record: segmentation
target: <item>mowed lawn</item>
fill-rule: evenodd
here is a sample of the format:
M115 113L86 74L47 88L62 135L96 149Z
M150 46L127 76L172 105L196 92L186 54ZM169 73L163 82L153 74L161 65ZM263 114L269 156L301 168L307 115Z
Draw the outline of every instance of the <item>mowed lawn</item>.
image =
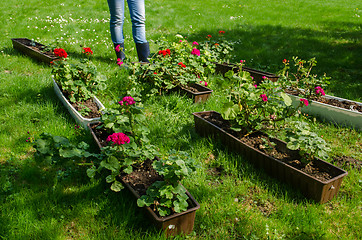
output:
M84 166L74 168L64 167L53 168L37 162L34 154L33 141L43 132L68 137L74 144L85 140L96 152L96 147L89 133L82 129L75 128L76 123L55 95L51 78L51 67L30 58L13 49L11 38L29 38L46 45L55 45L65 49L72 60L80 60L82 47L91 47L94 53L92 60L102 74L106 75L108 88L97 96L107 107L124 96L127 89L127 72L118 68L109 31L109 13L106 1L49 1L31 0L23 2L10 0L1 4L0 67L0 239L161 239L165 237L148 220L130 193L124 190L119 193L112 192L107 183L101 180L90 182ZM194 230L189 236L180 236L175 239L361 239L362 216L361 201L362 176L361 171L362 148L361 133L355 130L334 125L303 115L303 120L309 122L312 128L329 143L332 150L331 157L344 155L358 160L352 166L341 166L348 172L336 197L326 204L319 204L307 199L297 190L266 175L262 170L254 168L245 158L227 150L220 141L199 137L194 130L192 112L211 110L219 111L226 95L223 90L227 85L219 75L212 75L208 81L214 93L206 104L193 104L191 99L174 93L148 98L143 103L148 117L151 133L151 140L164 155L171 149L186 151L195 158L201 167L191 179L186 179L182 183L201 205L196 214ZM176 1L157 0L146 1L147 35L153 53L159 50L156 41L163 36L171 42L176 40L175 34L180 34L190 41L205 41L208 34L217 39L219 30L225 31L224 39L233 44L234 49L229 58L229 62L234 63L245 60L247 66L274 73L278 72L283 66L282 61L297 56L306 60L313 57L317 59L315 74L331 76L331 85L325 90L329 94L362 102L362 66L361 23L362 7L360 1L350 0L314 1L310 0L292 1L261 0L239 1ZM131 22L127 13L125 23L126 53L129 61L137 61L131 30Z

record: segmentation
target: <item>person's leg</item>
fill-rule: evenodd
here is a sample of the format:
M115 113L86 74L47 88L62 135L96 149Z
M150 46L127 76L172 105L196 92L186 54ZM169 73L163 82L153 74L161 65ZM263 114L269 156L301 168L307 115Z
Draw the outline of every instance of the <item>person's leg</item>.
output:
M110 29L112 42L114 43L114 47L116 52L117 58L123 61L125 57L124 50L124 42L123 29L124 17L125 19L124 12L124 0L107 0L110 12Z
M148 57L150 53L149 46L149 44L146 39L145 20L146 22L145 13L145 7L144 0L127 0L131 18L132 24L132 31L134 42L135 42L139 61L144 62L148 62Z

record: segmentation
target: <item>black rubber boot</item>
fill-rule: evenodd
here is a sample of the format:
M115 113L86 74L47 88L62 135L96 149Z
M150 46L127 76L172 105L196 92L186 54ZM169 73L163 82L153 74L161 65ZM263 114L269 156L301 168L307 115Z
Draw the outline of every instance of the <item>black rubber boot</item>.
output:
M149 43L147 42L145 43L136 43L136 47L139 61L142 62L149 63L148 58L150 54Z
M114 42L115 53L116 51L117 61L119 58L121 62L122 61L124 60L126 56L125 57L124 47L124 43L120 44L115 44Z

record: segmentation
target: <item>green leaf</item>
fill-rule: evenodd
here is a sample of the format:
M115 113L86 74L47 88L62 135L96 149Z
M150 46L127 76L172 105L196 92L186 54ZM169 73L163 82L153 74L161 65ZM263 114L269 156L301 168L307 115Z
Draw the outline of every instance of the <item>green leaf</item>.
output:
M158 210L160 216L165 216L169 215L171 211L169 211L171 210L165 207L159 207Z
M104 160L99 164L103 167L107 169L112 171L113 172L118 171L120 169L120 165L116 157L112 156L110 156L105 160Z
M87 171L86 172L88 177L92 179L95 177L96 171L96 167L94 166L90 167L92 168L87 169Z
M291 100L290 96L283 92L281 92L281 96L283 99L286 106L291 106L292 102L292 98Z
M123 170L124 173L129 174L133 172L133 170L132 166L129 166Z
M123 184L117 181L114 181L112 185L111 186L111 190L115 192L118 192L124 188L124 186L122 185Z
M42 139L38 139L37 138L35 147L38 152L42 154L47 154L51 152L49 147L48 145L48 141Z
M298 150L300 147L299 143L295 142L288 142L287 144L287 148L289 148L291 150Z
M82 150L76 148L70 149L61 149L63 148L59 149L59 155L62 157L67 158L80 157L84 156L82 154Z
M113 175L108 175L106 178L106 182L109 183L111 183L115 181L115 176Z
M227 102L229 103L224 104L223 108L221 112L222 113L222 117L227 120L231 120L237 117L237 115L239 111L239 107L238 105L231 102Z
M233 77L234 73L234 71L232 70L228 70L230 71L226 72L224 76L227 78L231 79Z
M187 210L188 205L187 201L174 201L174 211L178 213L182 212Z
M108 123L105 125L105 128L111 129L114 125L114 123L112 122Z
M59 136L54 136L53 139L55 143L59 143L63 146L69 146L70 144L69 140L67 138Z

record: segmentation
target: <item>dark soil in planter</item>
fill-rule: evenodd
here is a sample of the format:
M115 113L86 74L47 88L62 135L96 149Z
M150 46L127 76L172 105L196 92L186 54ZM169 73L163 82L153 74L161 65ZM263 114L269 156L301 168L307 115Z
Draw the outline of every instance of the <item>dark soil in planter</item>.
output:
M206 120L221 128L225 131L237 138L246 144L254 148L259 150L264 153L298 169L322 181L326 181L333 178L338 175L331 172L327 169L320 169L316 164L312 163L306 165L300 161L301 157L296 151L280 151L273 143L272 139L267 136L267 135L260 132L253 133L249 135L244 137L240 137L238 133L230 129L230 123L222 118L218 113L213 113L209 115L199 115Z
M109 135L113 133L109 133L105 128L100 128L98 127L102 125L101 121L96 123L90 125L90 126L95 134L101 146L103 147L107 146L107 144L106 140Z
M147 190L154 182L159 181L163 181L163 177L161 176L153 169L152 164L153 161L149 160L146 160L146 161L139 165L133 166L133 172L129 174L121 176L122 180L126 183L130 185L133 190L140 196L145 195ZM191 200L189 199L187 200L188 204L188 209L194 207ZM150 208L156 213L158 217L160 217L154 205L151 205ZM170 214L177 214L174 212Z
M77 111L81 113L82 112L84 108L88 108L90 111L83 115L82 113L82 116L86 118L96 118L101 116L101 114L99 111L98 105L92 100L94 99L89 99L84 102L80 102L72 103L71 104Z
M35 42L32 45L32 41L28 39L18 39L17 41L29 47L35 51L42 53L46 55L47 55L52 58L56 58L56 57L52 51L46 51L47 46L42 45Z
M361 113L362 113L362 106L359 105L353 102L345 101L340 101L336 99L331 99L323 97L319 97L321 98L316 98L311 100L319 102L326 104L346 109L348 110L357 111ZM297 96L298 96L298 93L296 91L292 91L286 90L285 92L292 95Z
M190 86L183 86L181 87L187 90L194 92L192 93L196 93L200 92L197 88Z
M146 160L146 161L142 163L143 164L137 166L133 166L133 172L127 175L123 176L122 175L122 180L126 182L141 196L146 194L146 191L154 182L163 180L163 178L153 169L151 160Z
M74 103L69 101L68 95L69 95L68 93L62 90L61 90L63 94L65 97L76 110L85 118L96 118L101 116L98 106L96 102L95 103L92 97L84 102L76 102ZM85 111L82 109L87 109L87 108L91 111Z
M331 163L339 167L343 168L347 168L352 167L350 168L357 169L359 172L362 168L362 161L357 159L351 158L353 157L343 156L339 156L334 158L333 159Z

